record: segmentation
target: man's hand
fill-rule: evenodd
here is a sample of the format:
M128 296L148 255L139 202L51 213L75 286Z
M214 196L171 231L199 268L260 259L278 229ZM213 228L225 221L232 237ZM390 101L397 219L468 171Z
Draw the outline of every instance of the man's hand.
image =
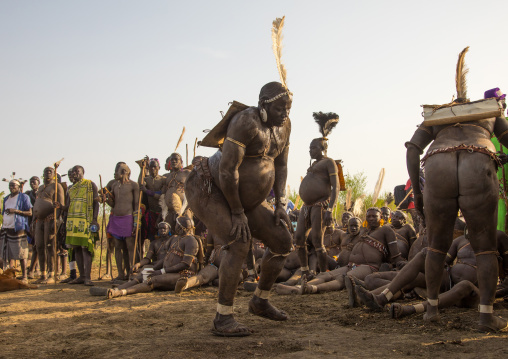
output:
M275 225L279 226L282 219L286 225L286 226L290 233L293 233L293 227L288 215L282 206L277 206L274 212L275 218Z
M140 267L140 263L136 263L132 268L132 273L136 273Z
M10 208L8 209L7 209L4 211L8 214L17 214L21 211L14 209Z
M53 208L56 208L57 209L62 207L60 203L55 201L53 203Z
M241 238L244 243L251 239L251 235L250 230L248 226L248 220L244 213L239 214L232 214L232 230L230 231L230 235L235 237L235 242Z
M423 194L421 193L417 194L414 194L414 198L415 208L419 213L418 213L422 218L426 218L424 216L423 206L424 208L423 198Z
M324 217L324 222L325 226L329 227L331 225L332 221L332 212L330 211L326 211Z

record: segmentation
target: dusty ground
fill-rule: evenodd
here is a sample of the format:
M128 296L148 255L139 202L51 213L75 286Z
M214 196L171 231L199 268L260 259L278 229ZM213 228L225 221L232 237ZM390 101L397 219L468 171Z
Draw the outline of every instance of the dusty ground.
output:
M141 358L224 358L279 357L286 358L347 357L351 358L396 357L445 357L449 358L504 357L508 355L507 334L494 335L478 333L475 329L476 312L453 308L443 312L441 325L424 323L420 315L397 321L389 319L388 313L373 313L363 309L349 309L345 307L347 293L341 292L307 296L272 296L273 303L287 311L291 318L286 322L270 322L247 313L247 303L251 294L239 290L236 306L237 317L256 331L254 335L244 338L221 338L212 336L209 331L215 310L217 290L213 286L195 290L178 296L170 292L157 292L107 300L89 295L87 287L60 284L43 287L39 289L0 293L0 358L71 358L108 357ZM508 305L501 301L494 306L497 314L508 318ZM106 282L95 282L106 287Z

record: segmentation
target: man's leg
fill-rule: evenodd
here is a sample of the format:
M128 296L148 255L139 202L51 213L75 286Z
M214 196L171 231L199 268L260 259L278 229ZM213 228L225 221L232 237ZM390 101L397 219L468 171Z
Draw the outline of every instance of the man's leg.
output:
M47 250L45 244L45 223L41 220L37 220L36 224L35 233L36 252L38 256L41 274L40 278L38 282L46 281L46 252Z
M126 274L127 272L127 278L129 277L131 270L130 271L132 264L133 266L133 261L136 255L135 250L135 237L127 237L125 241L127 247L128 255L128 263L125 264ZM139 249L139 245L136 251L137 253Z
M326 272L328 268L327 254L326 249L323 243L325 225L323 223L323 211L322 207L311 207L311 228L310 237L316 253L319 271L322 272Z
M72 247L76 260L78 268L79 273L79 277L78 275L75 280L69 282L69 284L83 284L85 281L85 273L83 259L83 250L81 246L79 245L72 245Z
M56 259L55 255L56 241L57 237L55 232L54 234L54 223L55 219L45 223L44 232L47 253L47 257L48 276L47 283L52 285L55 281L55 269Z
M208 265L202 269L198 274L189 278L185 277L179 278L176 284L175 289L175 293L180 293L185 290L188 289L201 286L206 284L219 277L217 266L216 268L214 265Z
M91 279L91 278L92 256L87 247L82 247L83 266L84 274L84 280L85 278L84 284L87 286L93 286Z
M115 252L115 258L118 274L117 278L116 279L120 280L124 280L126 279L125 272L123 265L124 259L124 254L127 250L126 243L125 245L125 240L121 240L116 238L114 238Z
M308 254L306 240L307 236L310 231L310 228L306 228L306 224L305 211L310 210L307 206L301 210L300 216L298 217L297 226L295 234L296 249L300 263L300 268L301 276L309 276L309 269Z

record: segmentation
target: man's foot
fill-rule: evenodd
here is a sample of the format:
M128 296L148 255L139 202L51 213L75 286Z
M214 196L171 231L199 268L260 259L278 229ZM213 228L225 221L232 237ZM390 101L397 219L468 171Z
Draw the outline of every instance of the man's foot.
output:
M107 296L108 292L108 288L93 286L95 287L91 287L89 290L90 295L95 296Z
M20 280L20 282L24 284L28 284L28 278L26 277L22 277L18 280Z
M46 284L47 282L46 283L47 279L46 276L40 276L40 278L34 282L36 283L34 284Z
M69 277L65 279L60 281L60 283L65 283L67 284L72 281L76 279L76 278L71 277L73 276L69 276Z
M298 286L289 286L279 283L275 288L277 294L282 295L301 294L301 288Z
M85 279L83 284L86 286L94 286L94 283L89 279Z
M258 285L258 283L256 282L248 281L244 281L243 286L244 290L248 291L249 292L254 292L256 289Z
M187 285L188 279L187 277L182 277L178 279L176 284L175 287L175 293L179 294L180 293L186 289L187 289Z
M41 272L38 270L34 272L33 275L34 277L38 277L41 276Z
M211 330L212 333L217 336L228 337L242 337L252 335L253 331L247 327L239 323L235 320L233 315L221 315L217 313L215 318L213 322L213 327Z
M35 277L33 272L28 272L27 274L27 278L30 279L34 279Z
M72 285L75 284L81 284L85 283L85 279L81 277L78 277L73 280L67 283Z
M55 284L56 282L56 281L54 276L49 276L46 280L46 282L41 284L46 284L50 285L51 284Z
M355 290L355 286L354 286L352 277L347 275L344 278L344 282L348 295L348 304L350 308L358 307L359 305L359 300Z
M361 302L367 306L369 308L375 311L382 311L384 307L378 303L375 295L374 295L364 288L360 286L355 286L355 290Z
M313 294L312 287L313 286L308 284L308 280L306 275L302 275L301 282L301 286L299 292L299 294Z
M68 278L69 277L65 274L60 274L59 277L60 282L62 282L64 280Z
M278 321L284 321L288 319L287 314L283 311L281 311L276 308L266 299L262 299L256 296L252 296L254 297L249 301L249 313L260 316L271 320Z
M440 319L439 310L438 306L427 305L426 313L424 314L423 318L425 321L436 322L440 322Z
M105 274L98 279L100 280L111 280L112 278L110 274L108 273Z
M416 312L415 308L411 305L402 305L398 303L392 303L390 307L390 315L392 319L396 319L401 318L407 316Z
M351 276L352 281L353 280L355 288L357 286L358 286L362 287L366 289L367 289L367 287L364 281L361 280L353 276Z
M122 296L122 291L117 289L108 289L107 292L106 297L107 295L107 299L111 299L113 298Z
M504 332L508 331L508 324L506 320L500 317L495 316L491 314L485 313L480 313L480 319L478 329L482 332Z

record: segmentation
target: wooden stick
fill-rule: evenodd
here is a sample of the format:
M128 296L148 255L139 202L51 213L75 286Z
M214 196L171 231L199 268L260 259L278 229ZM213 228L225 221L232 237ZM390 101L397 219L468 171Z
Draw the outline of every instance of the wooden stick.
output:
M196 137L194 145L194 151L193 155L194 154L193 158L197 157L196 156L196 150L197 146L198 138Z
M57 257L57 246L58 242L57 233L57 208L54 208L54 233L55 237L54 250L54 273L53 273L55 285L57 284L56 280L57 262L58 262ZM61 159L61 160L54 163L55 188L54 201L56 203L58 199L57 194L58 196L58 182L57 169L64 158Z
M136 222L137 220L136 226L135 243L133 257L132 263L132 267L130 268L133 268L135 263L135 258L138 239L138 234L140 230L140 220L141 212L140 214L141 209L141 205L142 197L143 192L140 189L138 205L137 217ZM141 175L141 183L143 183L145 175L145 173L146 161L143 161L143 163ZM140 254L140 260L142 259ZM140 244L140 248L141 250L141 246ZM183 137L183 132L182 135Z
M101 227L100 252L100 258L99 275L98 280L101 280L101 276L102 256L104 230L105 216L105 203L103 200L103 214L101 223ZM100 180L101 194L103 194L102 178L100 174L99 176Z
M410 189L410 190L404 198L399 204L397 207L397 209L399 209L401 204L410 196L413 191L413 188Z
M182 142L185 131L185 127L184 126L180 137L175 148L175 152L174 150L175 153L181 143Z
M186 166L188 166L188 144L186 144Z

